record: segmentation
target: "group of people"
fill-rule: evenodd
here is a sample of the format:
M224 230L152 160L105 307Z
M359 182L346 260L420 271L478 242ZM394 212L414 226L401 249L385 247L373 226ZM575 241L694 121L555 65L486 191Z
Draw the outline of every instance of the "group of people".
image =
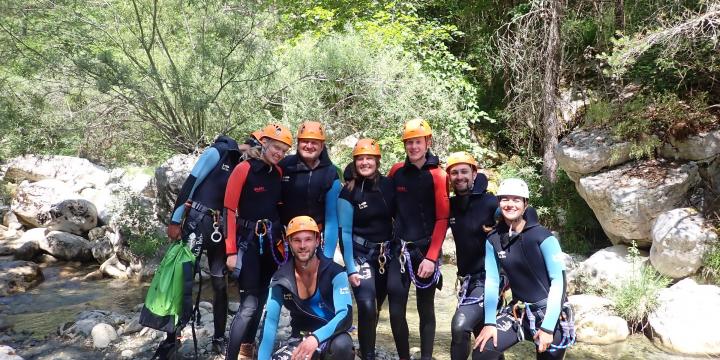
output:
M407 160L393 165L387 176L380 173L381 150L377 140L359 139L352 152L353 159L341 173L329 158L324 129L319 122L305 122L298 128L296 145L291 132L283 125L271 124L256 132L241 146L225 136L203 152L180 192L167 234L172 239L202 239L212 277L214 324L213 349L231 359L354 359L356 351L351 337L353 293L357 309L358 357L374 360L378 314L387 298L392 333L399 359L410 359L409 333L406 310L411 285L415 285L422 359L432 359L436 324L434 305L435 291L443 286L440 258L442 245L449 225L457 247L458 305L451 323L451 358L496 359L502 357L503 351L523 339L535 342L539 359L559 359L574 340L571 309L566 305L564 270L559 242L548 230L538 224L536 212L527 205L531 194L522 179L504 179L495 195L487 191L488 181L473 157L463 151L449 155L444 170L438 157L431 152L433 130L425 120L416 119L406 122L402 135ZM290 312L291 337L287 345L275 350L275 339L282 306ZM240 305L225 336L228 305L227 274L239 288ZM338 244L344 260L344 267L332 261ZM512 289L512 301L501 299L501 290ZM265 318L258 346L255 339L263 313ZM298 152L286 157L286 153L294 144ZM170 333L167 341L176 341L176 334Z

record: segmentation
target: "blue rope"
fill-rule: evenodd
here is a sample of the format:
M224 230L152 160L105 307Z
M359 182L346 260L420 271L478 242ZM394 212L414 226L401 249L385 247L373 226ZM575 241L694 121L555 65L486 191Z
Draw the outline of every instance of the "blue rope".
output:
M406 242L401 240L401 255L400 257L401 273L405 272L405 268L403 262L403 256L407 266L410 277L415 286L420 289L425 289L430 287L434 285L439 280L440 274L441 260L438 260L435 270L430 282L425 285L416 278L414 273L410 255L406 248Z

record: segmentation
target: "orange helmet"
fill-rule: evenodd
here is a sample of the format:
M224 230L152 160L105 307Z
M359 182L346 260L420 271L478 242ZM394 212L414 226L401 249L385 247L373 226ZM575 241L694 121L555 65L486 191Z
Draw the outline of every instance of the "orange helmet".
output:
M301 231L312 231L319 234L319 228L317 224L312 217L308 216L297 216L290 220L287 227L286 232L286 236L289 237L294 234Z
M285 126L278 124L268 124L263 130L262 137L267 137L284 143L289 146L292 146L293 141L292 136L289 130Z
M299 128L297 138L300 139L313 139L323 141L325 141L325 133L322 126L319 122L311 121L307 121L302 124Z
M462 151L460 152L454 152L448 156L447 161L446 171L450 171L451 167L458 164L467 164L477 170L478 165L476 161L473 156L466 152Z
M360 155L373 155L381 157L381 152L379 144L375 140L367 138L362 139L358 140L353 150L352 155L354 157Z
M263 130L259 130L252 132L251 135L254 138L259 141L263 136L264 132Z
M432 132L431 128L429 124L426 120L419 118L408 121L405 124L402 139L404 141L411 138L419 137L432 136Z

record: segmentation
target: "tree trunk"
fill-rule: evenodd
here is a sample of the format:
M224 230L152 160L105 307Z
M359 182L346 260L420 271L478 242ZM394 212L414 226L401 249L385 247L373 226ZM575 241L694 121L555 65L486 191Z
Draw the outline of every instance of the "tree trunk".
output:
M557 179L557 163L555 153L555 148L558 144L559 122L557 114L558 90L558 84L560 75L560 59L561 51L560 28L560 18L561 14L562 0L548 0L550 20L546 34L546 59L542 87L542 114L543 136L543 176L551 183L555 183Z
M615 0L614 19L615 31L624 33L625 29L624 3L624 0Z

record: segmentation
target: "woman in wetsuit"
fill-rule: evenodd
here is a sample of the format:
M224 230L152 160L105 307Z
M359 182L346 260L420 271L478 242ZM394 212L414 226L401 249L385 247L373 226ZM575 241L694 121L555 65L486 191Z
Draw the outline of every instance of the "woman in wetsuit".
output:
M281 170L276 164L282 159L292 143L292 136L288 129L281 125L271 124L265 128L261 139L262 147L260 151L248 150L249 159L236 166L228 181L224 201L227 235L225 241L226 263L233 278L237 280L240 294L240 307L231 324L226 358L236 360L240 354L240 359L253 359L255 337L267 295L267 289L272 275L277 268L278 264L284 262L286 254L278 250L277 245L282 243L280 218L278 209L281 193Z
M361 359L367 360L375 358L376 328L380 309L387 295L387 282L386 269L392 236L394 211L394 190L391 180L380 174L379 169L381 154L379 145L374 139L359 139L353 150L353 162L349 164L346 171L349 176L338 201L338 213L344 258L350 282L353 288L358 309L358 333ZM390 298L391 305L398 300Z
M485 241L485 267L486 271L484 311L485 325L476 340L473 359L499 359L505 350L524 339L536 342L537 359L563 359L566 348L572 344L575 338L572 311L566 302L564 266L561 249L558 241L549 230L538 224L534 216L524 216L528 205L529 191L526 183L520 179L506 179L501 183L497 195L501 212L501 220ZM516 305L496 316L499 282L499 265L506 272L514 300L524 303L524 309Z

